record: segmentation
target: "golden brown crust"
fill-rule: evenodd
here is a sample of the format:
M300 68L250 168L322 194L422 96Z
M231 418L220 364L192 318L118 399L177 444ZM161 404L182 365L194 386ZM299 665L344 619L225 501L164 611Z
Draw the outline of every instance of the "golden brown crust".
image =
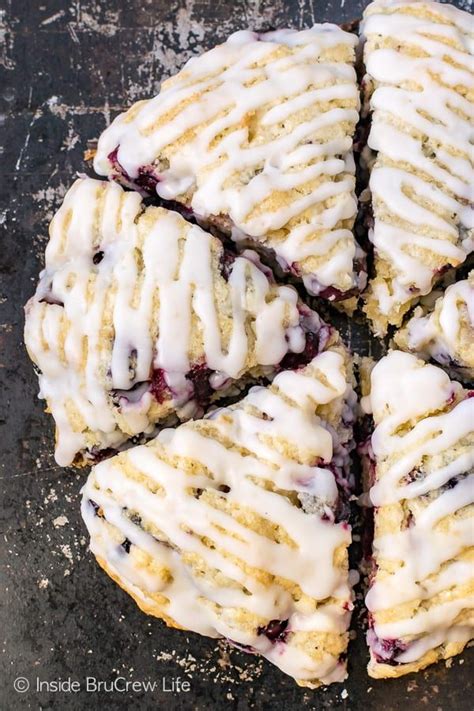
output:
M465 648L467 643L452 643L429 651L424 655L418 661L396 666L371 661L368 665L368 673L371 678L377 679L398 678L405 675L421 671L427 667L442 660L446 660L461 653Z
M146 602L137 595L133 587L127 586L123 579L118 576L108 565L104 559L99 556L95 556L99 565L115 583L119 585L119 587L132 597L137 605L145 614L153 616L164 621L169 628L185 629L176 623L173 619L166 615L158 605Z

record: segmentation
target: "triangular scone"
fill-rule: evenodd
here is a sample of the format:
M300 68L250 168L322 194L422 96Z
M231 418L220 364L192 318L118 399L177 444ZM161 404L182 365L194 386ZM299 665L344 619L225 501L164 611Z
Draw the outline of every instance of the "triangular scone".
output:
M396 334L394 339L398 347L418 354L427 360L431 358L445 366L454 373L467 380L474 380L474 270L467 279L461 280L449 286L443 295L438 298L432 309L427 311L421 305L417 308L405 327Z
M83 489L82 513L91 537L91 549L106 572L133 597L143 611L165 620L169 625L213 637L224 637L243 650L261 654L304 686L314 687L345 679L348 630L352 600L346 551L351 539L347 503L350 480L349 464L354 400L350 360L343 348L324 351L303 369L279 373L270 387L256 387L238 404L215 411L205 418L162 431L154 441L131 449L95 466Z
M434 2L394 2L390 0L378 0L367 7L361 27L364 44L365 77L363 83L366 103L369 99L372 119L368 144L374 155L365 157L372 166L370 181L374 224L369 234L375 252L374 277L370 283L364 308L378 334L385 334L389 324L399 325L404 314L419 297L428 293L446 269L461 264L474 246L473 226L474 172L472 161L472 118L474 110L474 60L470 35L474 30L472 15L451 6Z
M309 292L331 300L351 298L365 282L365 273L357 273L362 267L362 253L351 234L356 212L354 164L351 142L358 119L359 95L353 63L357 38L334 25L324 24L303 31L285 30L263 34L244 31L232 35L227 42L189 61L177 75L164 82L160 93L154 99L138 102L115 120L100 138L94 164L97 173L112 176L125 184L186 205L203 225L216 225L240 244L250 244L275 258L283 269L303 279Z
M461 652L474 633L474 397L458 383L451 381L442 369L426 363L407 353L394 350L376 364L371 373L370 394L363 401L364 409L373 415L374 431L366 446L365 470L370 480L370 498L374 507L373 565L366 603L369 613L368 641L370 649L369 675L375 678L396 677L422 669L440 659L446 659Z
M40 389L56 422L57 435L56 458L60 465L85 463L110 454L125 441L141 433L152 434L155 424L177 414L182 420L202 413L209 401L227 394L250 378L274 375L279 370L307 362L336 337L335 331L322 323L317 315L299 301L294 288L274 285L270 270L262 268L255 253L248 252L239 257L223 249L220 241L176 213L162 208L145 207L137 192L126 192L117 184L81 178L72 186L51 225L45 268L35 295L27 305L25 338L30 357L39 369Z

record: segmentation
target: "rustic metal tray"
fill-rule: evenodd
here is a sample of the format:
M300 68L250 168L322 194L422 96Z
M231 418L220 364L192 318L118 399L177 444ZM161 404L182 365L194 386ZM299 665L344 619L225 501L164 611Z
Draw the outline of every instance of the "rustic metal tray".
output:
M53 459L52 423L37 398L37 382L22 343L22 306L32 293L42 261L48 222L77 171L86 170L83 155L89 140L98 136L107 121L133 100L155 94L161 78L173 73L190 56L225 39L229 33L240 28L305 27L319 21L344 22L360 16L366 3L352 0L234 0L77 0L71 3L64 0L7 0L5 45L0 61L3 78L0 89L3 152L1 168L6 179L2 202L0 266L0 381L1 587L1 617L2 641L0 707L4 709L164 708L169 709L302 709L396 710L408 707L463 711L472 708L470 686L474 670L474 655L468 652L452 660L450 669L443 662L417 675L389 681L371 681L365 671L367 660L360 609L355 613L349 657L349 677L346 683L315 691L301 689L271 665L214 641L168 629L160 621L142 615L131 599L101 572L87 549L86 532L79 515L79 491L85 474L58 468ZM361 355L379 355L383 347L369 336L366 325L338 316L335 320L347 342ZM177 690L176 677L189 681L189 690ZM471 0L458 0L456 4L469 10ZM125 680L138 683L124 692Z

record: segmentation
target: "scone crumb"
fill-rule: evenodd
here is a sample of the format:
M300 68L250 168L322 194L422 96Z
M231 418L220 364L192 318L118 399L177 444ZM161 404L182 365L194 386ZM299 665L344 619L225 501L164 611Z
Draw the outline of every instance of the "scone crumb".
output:
M53 526L56 528L62 527L66 525L69 521L66 515L60 515L53 520Z

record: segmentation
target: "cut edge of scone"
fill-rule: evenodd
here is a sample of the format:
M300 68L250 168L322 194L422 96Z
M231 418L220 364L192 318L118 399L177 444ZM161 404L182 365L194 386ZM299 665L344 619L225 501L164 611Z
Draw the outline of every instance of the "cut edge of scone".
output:
M374 678L393 678L421 670L438 661L459 654L474 636L474 551L472 541L474 443L474 391L465 390L459 383L450 380L443 370L402 351L392 351L376 364L367 359L363 365L362 404L370 434L359 450L362 458L365 489L371 499L374 522L371 558L367 559L369 587L366 603L369 613L368 643L370 652L369 675Z
M472 207L474 172L471 157L469 117L474 107L472 53L469 36L470 14L450 5L431 2L377 0L366 7L360 29L366 73L362 80L362 118L370 127L368 143L362 153L362 164L370 176L370 187L360 195L374 261L367 290L363 293L364 309L377 336L384 336L391 325L399 327L405 314L442 279L444 274L462 264L474 247Z
M335 347L317 356L304 368L280 373L270 386L253 388L241 402L210 414L208 418L182 424L174 430L166 430L148 444L131 449L95 466L83 489L82 514L91 537L91 549L101 566L136 602L144 612L162 619L170 626L225 639L244 651L261 654L300 684L311 688L345 679L349 621L353 603L347 553L350 537L348 502L352 484L349 459L355 403L351 358L344 347Z
M471 271L466 279L462 279L448 286L432 306L422 304L416 308L413 314L400 330L394 335L394 344L403 350L412 352L427 360L433 359L447 369L453 376L469 382L474 381L474 271Z
M152 99L138 102L117 117L99 138L94 164L97 174L109 176L136 190L182 204L184 215L234 240L240 248L250 246L274 267L303 282L309 293L353 311L356 296L366 285L365 255L352 234L357 210L355 191L355 169L352 144L358 118L359 94L354 67L356 36L334 25L324 24L303 31L283 30L268 33L238 32L222 44L189 61L179 73L164 82L160 93Z
M276 284L272 274L249 249L239 256L224 248L222 242L168 209L145 205L138 193L124 190L116 183L85 178L75 181L51 224L45 264L36 292L26 306L25 341L30 358L39 370L40 392L56 422L56 455L58 464L84 466L112 454L128 442L135 443L156 433L156 427L202 415L210 403L239 393L251 383L270 379L279 371L306 363L318 352L339 339L337 332L301 301L294 287Z

